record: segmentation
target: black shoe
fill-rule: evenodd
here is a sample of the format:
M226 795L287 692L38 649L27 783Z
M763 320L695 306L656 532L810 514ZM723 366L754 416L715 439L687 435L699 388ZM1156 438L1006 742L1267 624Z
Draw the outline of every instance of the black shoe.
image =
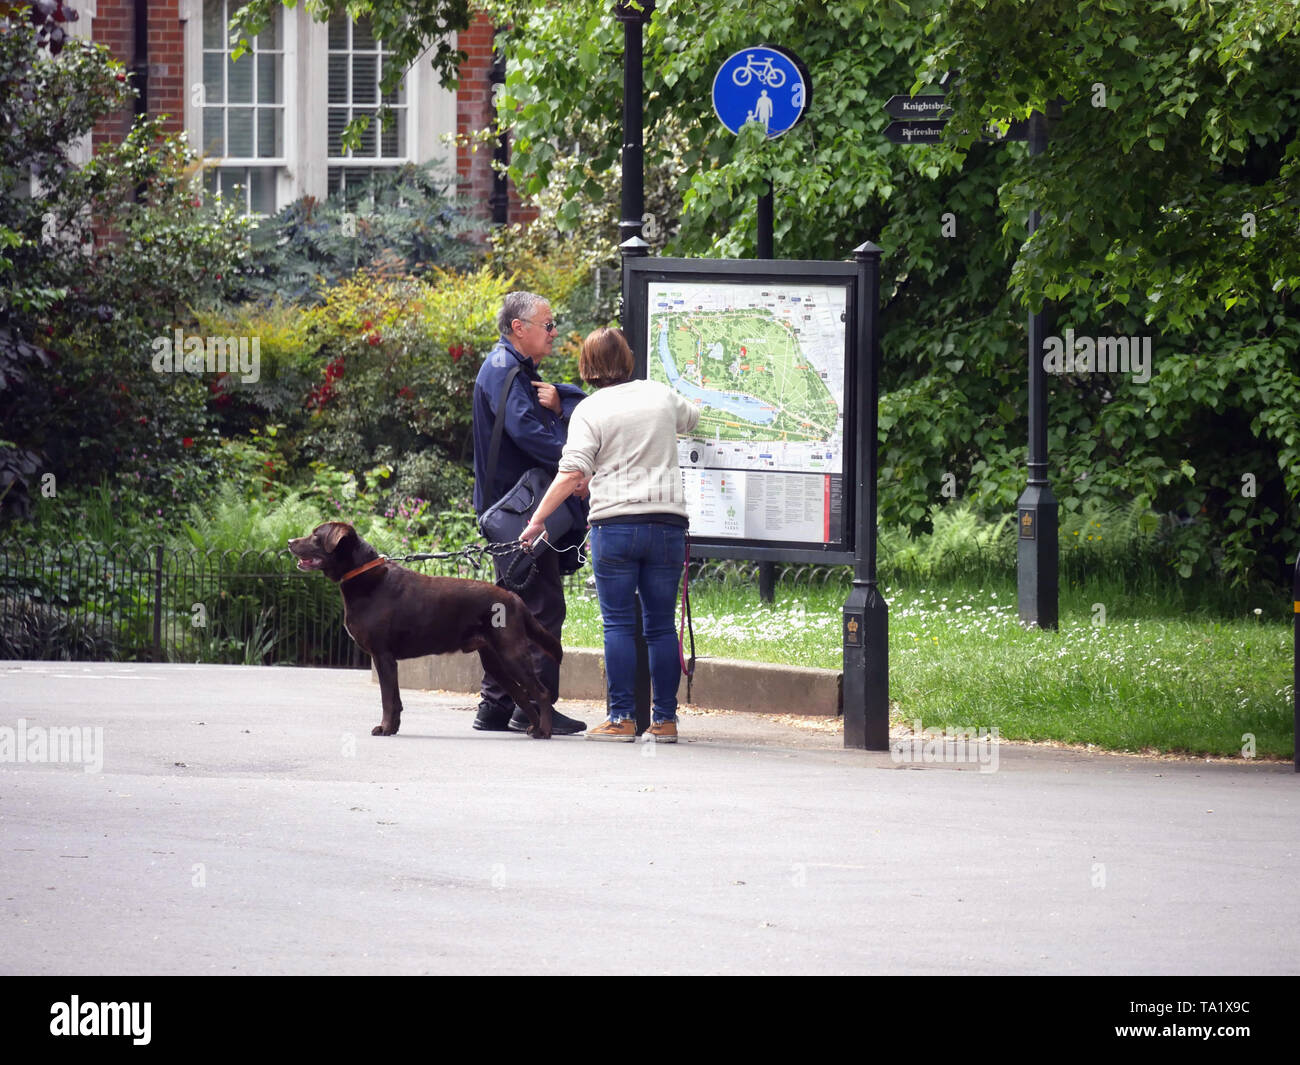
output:
M585 723L568 717L553 709L552 728L552 736L558 736L571 735L585 731L586 727ZM516 709L509 721L510 730L518 732L524 732L529 728L531 723L526 713L521 709Z
M480 702L476 716L472 726L475 730L488 731L508 731L511 721L511 707L494 707L485 702Z

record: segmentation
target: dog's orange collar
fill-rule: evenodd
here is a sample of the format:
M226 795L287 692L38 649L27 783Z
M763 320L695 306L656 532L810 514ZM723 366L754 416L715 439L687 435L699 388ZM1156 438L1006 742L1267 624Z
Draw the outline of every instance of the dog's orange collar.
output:
M378 566L385 564L389 560L385 557L381 556L350 571L340 578L340 584L351 578L361 574Z

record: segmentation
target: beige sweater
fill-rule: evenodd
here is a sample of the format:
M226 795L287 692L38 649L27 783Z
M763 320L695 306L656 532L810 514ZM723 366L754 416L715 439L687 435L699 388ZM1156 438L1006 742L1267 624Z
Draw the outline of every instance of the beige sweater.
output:
M699 421L700 408L659 382L635 380L597 390L577 405L570 417L567 440L558 468L561 472L577 471L590 479L590 520L594 523L610 518L661 513L687 517L677 447L677 434L691 431Z

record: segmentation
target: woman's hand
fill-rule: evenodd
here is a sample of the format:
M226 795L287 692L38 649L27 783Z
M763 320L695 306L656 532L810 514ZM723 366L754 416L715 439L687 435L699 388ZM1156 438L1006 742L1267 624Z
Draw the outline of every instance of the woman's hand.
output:
M551 483L528 524L520 535L520 539L526 549L531 549L533 542L545 531L544 521L561 506L566 498L572 494L578 483L584 480L580 472L573 471L559 473Z
M525 547L531 550L534 541L545 532L545 523L532 518L520 535L520 540Z

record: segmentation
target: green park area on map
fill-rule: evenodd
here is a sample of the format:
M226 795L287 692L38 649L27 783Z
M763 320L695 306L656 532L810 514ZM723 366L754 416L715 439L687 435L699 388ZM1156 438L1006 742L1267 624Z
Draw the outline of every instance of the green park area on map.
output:
M769 422L750 420L741 413L705 403L695 435L733 440L787 442L819 442L831 439L837 428L838 407L824 380L804 356L798 338L788 324L762 309L657 313L651 317L650 377L672 385L660 355L660 325L668 323L668 350L683 382L707 391L748 396L773 409L776 416Z

